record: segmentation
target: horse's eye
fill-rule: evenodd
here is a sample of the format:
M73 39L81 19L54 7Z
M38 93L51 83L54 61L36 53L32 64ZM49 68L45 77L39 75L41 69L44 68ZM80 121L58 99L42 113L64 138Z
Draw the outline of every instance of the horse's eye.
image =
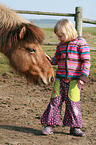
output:
M35 52L35 49L27 47L28 48L24 48L29 52L31 53Z

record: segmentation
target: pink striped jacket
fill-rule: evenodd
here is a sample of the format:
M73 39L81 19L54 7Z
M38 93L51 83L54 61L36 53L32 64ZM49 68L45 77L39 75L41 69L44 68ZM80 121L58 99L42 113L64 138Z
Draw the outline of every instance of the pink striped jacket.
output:
M67 43L63 44L60 42L57 46L55 56L53 58L52 64L54 65L58 65L58 69L56 71L56 77L60 78L64 79L63 78L67 79L70 78L75 79L79 79L85 82L87 82L89 73L90 65L90 52L89 47L85 39L83 38L77 38Z

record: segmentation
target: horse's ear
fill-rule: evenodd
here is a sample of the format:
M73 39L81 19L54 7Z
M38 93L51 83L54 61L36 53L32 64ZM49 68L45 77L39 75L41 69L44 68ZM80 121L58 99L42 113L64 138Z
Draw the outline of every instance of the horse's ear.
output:
M26 33L26 27L23 27L20 32L19 34L19 38L22 39L23 39Z

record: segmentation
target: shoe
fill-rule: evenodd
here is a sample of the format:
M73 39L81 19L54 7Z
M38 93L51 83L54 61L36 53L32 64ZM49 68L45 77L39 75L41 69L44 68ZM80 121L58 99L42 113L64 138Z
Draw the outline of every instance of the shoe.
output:
M49 135L53 134L53 128L51 126L47 126L42 130L42 134L45 135Z
M78 128L72 128L71 127L70 132L71 135L80 136L82 137L85 136L85 133L83 132Z

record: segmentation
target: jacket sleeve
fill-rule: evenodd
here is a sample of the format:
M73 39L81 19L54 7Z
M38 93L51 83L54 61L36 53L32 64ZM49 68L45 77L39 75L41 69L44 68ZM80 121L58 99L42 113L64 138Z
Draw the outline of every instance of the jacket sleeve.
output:
M52 59L51 64L54 65L58 65L58 61L60 57L61 53L60 55L60 48L61 47L57 46L55 54L54 58L53 56Z
M79 79L85 82L89 81L88 80L89 71L90 67L90 50L88 44L85 45L84 43L83 45L81 45L79 49L81 62L81 77L80 75Z

